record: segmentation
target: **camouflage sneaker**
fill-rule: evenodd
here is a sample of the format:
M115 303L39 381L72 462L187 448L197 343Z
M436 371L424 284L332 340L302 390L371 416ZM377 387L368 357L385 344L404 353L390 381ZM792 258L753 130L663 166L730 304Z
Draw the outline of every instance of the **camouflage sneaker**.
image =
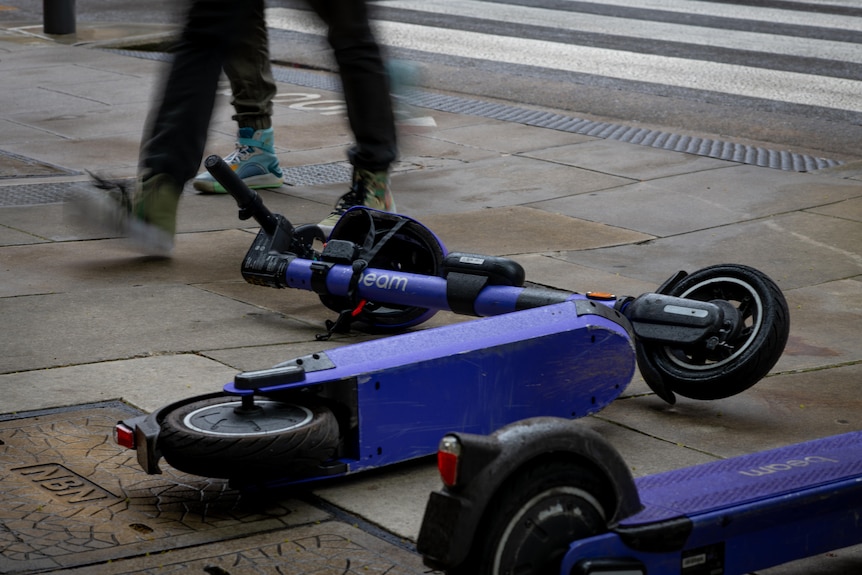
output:
M235 150L223 159L230 166L247 186L252 189L278 188L283 185L283 172L279 165L274 146L274 133L272 128L259 130L248 127L244 127L239 129ZM223 194L227 192L222 185L214 179L209 172L204 171L193 179L193 187L200 192Z
M342 215L349 209L355 206L365 206L383 211L392 212L396 211L395 203L389 187L389 176L388 171L373 172L362 169L354 169L351 189L337 201L334 208L330 214L318 224L325 234L329 234Z
M136 248L148 255L167 257L172 252L176 227L177 210L182 188L169 176L162 174L145 179L133 195L125 183L95 177L95 189L74 197L71 201L72 216L80 223L127 237Z

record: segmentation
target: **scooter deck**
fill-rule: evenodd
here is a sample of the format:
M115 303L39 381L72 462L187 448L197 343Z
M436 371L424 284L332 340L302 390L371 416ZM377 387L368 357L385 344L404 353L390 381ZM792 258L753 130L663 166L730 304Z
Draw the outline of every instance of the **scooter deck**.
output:
M583 575L603 574L648 575L739 575L856 544L862 541L862 431L844 434L636 479L643 509L612 527L610 532L573 542L563 562L561 573Z
M670 519L682 515L704 514L724 507L744 505L765 498L772 498L802 489L855 477L862 477L862 432L853 432L681 469L635 479L641 500L645 507L643 511L621 522L621 527L641 525Z
M342 459L350 472L434 454L441 436L453 429L474 433L488 433L513 421L546 414L567 418L581 417L597 412L619 396L631 380L635 367L634 351L626 321L607 306L581 299L414 332L337 348L318 354L321 369L310 369L293 383L257 388L262 395L319 386L322 394L353 389L343 403L355 405L356 419L345 438L346 453ZM224 389L232 393L250 393L229 383Z

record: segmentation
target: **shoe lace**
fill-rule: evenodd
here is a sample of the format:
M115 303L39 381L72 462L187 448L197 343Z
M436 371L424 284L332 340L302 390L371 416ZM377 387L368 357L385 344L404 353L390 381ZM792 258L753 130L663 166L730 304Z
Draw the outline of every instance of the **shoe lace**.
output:
M250 146L244 146L239 143L235 144L235 150L223 159L229 165L238 164L246 159L254 153L254 148Z
M89 174L93 181L93 185L98 189L105 190L107 194L117 200L123 213L131 213L133 204L132 190L130 190L127 182L119 180L108 179L88 171Z
M350 190L339 198L332 213L341 215L349 209L355 206L364 205L366 193L367 193L363 186L357 182L353 184Z

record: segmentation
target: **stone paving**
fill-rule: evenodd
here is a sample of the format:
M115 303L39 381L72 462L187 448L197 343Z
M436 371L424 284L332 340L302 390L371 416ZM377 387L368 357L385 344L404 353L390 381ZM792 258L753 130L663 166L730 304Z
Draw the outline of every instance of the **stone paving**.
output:
M165 475L147 477L109 437L113 421L189 396L216 391L239 371L267 367L296 356L369 337L355 332L324 343L314 339L331 315L311 293L254 287L243 282L238 267L256 229L238 220L232 198L184 193L173 259L142 258L120 239L76 228L64 218L64 197L89 179L86 172L133 178L141 130L163 62L111 52L100 41L78 46L58 43L27 30L0 29L0 74L9 79L0 94L0 313L5 328L0 336L0 572L165 573L188 569L210 573L424 573L413 547L428 492L440 486L432 462L422 461L253 501L221 482L188 476L167 468ZM651 290L676 271L727 262L751 265L770 275L785 293L791 310L791 336L783 357L765 380L743 394L720 401L664 403L637 377L618 401L583 423L599 431L619 449L637 476L862 428L862 337L862 164L859 159L813 173L785 171L469 115L420 108L433 122L401 129L402 156L392 179L400 210L432 228L450 249L509 256L524 265L529 281L563 289L636 294ZM329 109L339 93L281 82L274 114L278 152L284 168L336 175L262 194L266 205L297 223L319 221L346 187L337 174L350 172L344 158L351 136L343 117ZM841 575L862 569L860 548L851 548L763 573ZM234 131L226 98L220 100L206 152L223 154L233 148ZM441 312L427 325L436 326L465 319Z

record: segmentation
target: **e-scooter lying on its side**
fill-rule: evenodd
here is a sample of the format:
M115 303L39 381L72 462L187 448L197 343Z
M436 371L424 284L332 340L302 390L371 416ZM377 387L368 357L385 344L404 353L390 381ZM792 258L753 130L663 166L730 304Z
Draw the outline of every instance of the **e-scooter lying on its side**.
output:
M417 545L427 564L450 575L501 575L507 573L530 575L740 575L862 542L862 431L845 434L634 479L619 453L600 436L577 422L552 418L534 418L509 425L488 436L456 432L444 436L439 446L438 465L445 487L430 494Z
M136 450L140 466L149 473L158 473L161 456L181 471L248 484L277 485L340 475L433 454L440 435L451 429L486 434L516 420L541 415L576 418L598 411L624 391L638 364L649 385L666 400L674 402L676 393L701 400L738 394L766 375L782 353L789 329L787 305L778 287L760 271L737 265L712 266L689 275L679 272L654 293L622 298L605 293L576 293L524 285L524 270L510 259L473 254L449 254L431 231L408 217L354 208L341 217L319 254L313 246L322 236L317 226L294 227L283 216L271 213L216 155L205 165L238 202L241 218L253 217L262 227L241 265L243 276L251 283L316 291L325 305L340 314L328 331L343 329L354 321L373 329L397 329L419 324L439 309L486 318L349 345L287 361L269 369L240 373L221 392L184 400L117 424L117 442Z

